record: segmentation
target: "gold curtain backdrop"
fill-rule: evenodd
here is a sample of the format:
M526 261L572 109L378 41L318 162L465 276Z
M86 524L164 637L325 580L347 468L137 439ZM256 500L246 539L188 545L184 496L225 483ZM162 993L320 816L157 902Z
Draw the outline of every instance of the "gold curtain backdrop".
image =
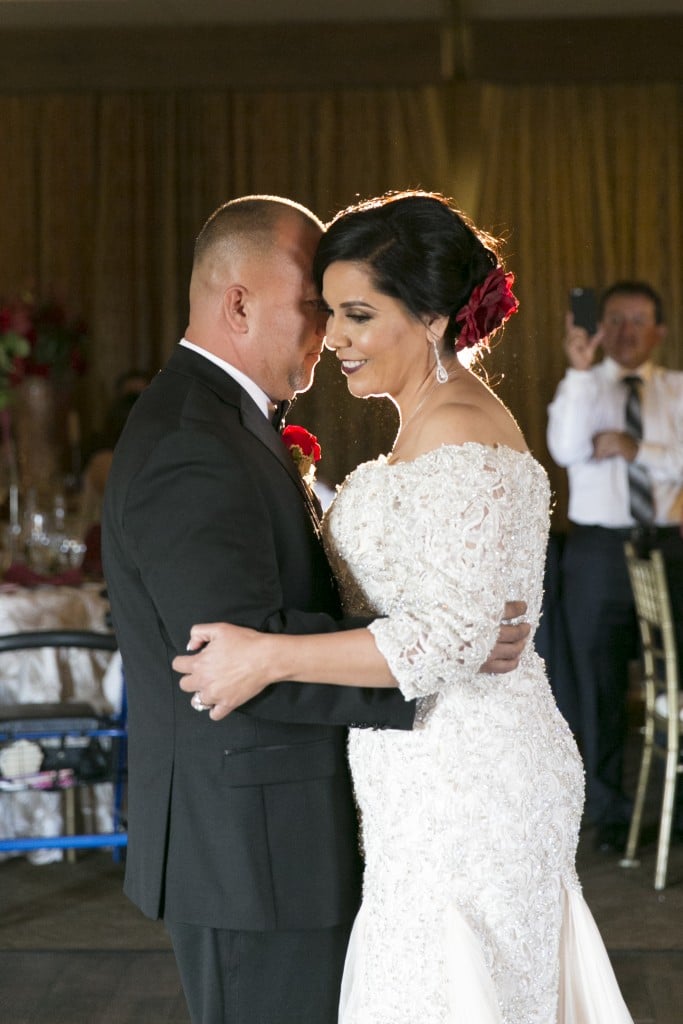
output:
M548 459L544 441L547 404L564 369L561 336L568 287L579 284L602 287L618 277L645 277L664 293L670 333L663 359L670 367L683 367L681 181L683 177L683 89L676 85L568 87L455 84L442 86L282 92L182 92L0 96L0 175L4 212L0 225L0 297L9 298L31 288L37 296L56 294L71 313L84 315L92 337L91 363L79 398L86 425L97 427L115 375L133 364L155 370L164 362L185 326L193 240L207 215L226 198L250 192L280 193L307 204L324 219L355 199L390 189L418 186L447 193L480 224L505 237L507 261L516 274L521 310L484 364L491 380L523 425L532 448L548 468L559 498L558 521L563 520L564 480ZM319 368L316 388L298 401L291 418L313 428L323 443L322 473L332 482L391 443L397 420L386 402L354 403L328 357Z

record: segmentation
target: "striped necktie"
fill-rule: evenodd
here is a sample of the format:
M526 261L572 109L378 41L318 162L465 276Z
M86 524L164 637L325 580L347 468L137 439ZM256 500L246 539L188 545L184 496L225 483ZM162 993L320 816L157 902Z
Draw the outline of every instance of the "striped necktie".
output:
M635 462L628 462L627 467L628 473L630 504L630 511L637 523L652 523L654 519L654 504L652 490L648 470ZM643 379L636 375L623 377L622 381L627 389L627 394L625 412L625 431L638 441L642 440L643 434L640 390Z

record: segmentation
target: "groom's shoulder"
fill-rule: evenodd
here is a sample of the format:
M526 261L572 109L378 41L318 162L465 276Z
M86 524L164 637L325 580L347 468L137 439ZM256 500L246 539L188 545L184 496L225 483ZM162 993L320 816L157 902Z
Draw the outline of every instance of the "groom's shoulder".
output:
M202 428L209 429L217 424L227 427L238 424L241 401L241 391L238 384L218 367L190 351L181 349L174 354L166 365L154 378L136 404L137 418L141 423L154 422L160 430L168 430Z

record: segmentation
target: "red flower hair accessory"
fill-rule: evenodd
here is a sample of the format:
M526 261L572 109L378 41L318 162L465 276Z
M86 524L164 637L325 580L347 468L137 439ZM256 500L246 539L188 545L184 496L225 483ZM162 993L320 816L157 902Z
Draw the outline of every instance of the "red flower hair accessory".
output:
M454 347L456 351L473 346L487 337L517 311L519 303L512 291L512 285L514 281L514 274L510 272L506 273L500 265L492 270L482 282L474 288L468 301L457 314L455 319L457 323L462 325Z
M316 436L301 426L295 425L285 426L281 436L288 449L305 483L312 484L315 476L315 464L321 459L321 447Z

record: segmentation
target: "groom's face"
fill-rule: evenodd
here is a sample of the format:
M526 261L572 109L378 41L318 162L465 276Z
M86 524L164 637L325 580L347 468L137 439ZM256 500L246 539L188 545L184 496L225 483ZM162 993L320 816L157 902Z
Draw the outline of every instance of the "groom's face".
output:
M320 358L324 333L325 319L320 298L312 279L312 263L320 232L314 224L297 215L283 217L278 227L276 243L271 254L263 259L259 268L259 286L252 325L257 342L258 382L272 400L291 398L296 393L307 390L311 385L315 368Z

